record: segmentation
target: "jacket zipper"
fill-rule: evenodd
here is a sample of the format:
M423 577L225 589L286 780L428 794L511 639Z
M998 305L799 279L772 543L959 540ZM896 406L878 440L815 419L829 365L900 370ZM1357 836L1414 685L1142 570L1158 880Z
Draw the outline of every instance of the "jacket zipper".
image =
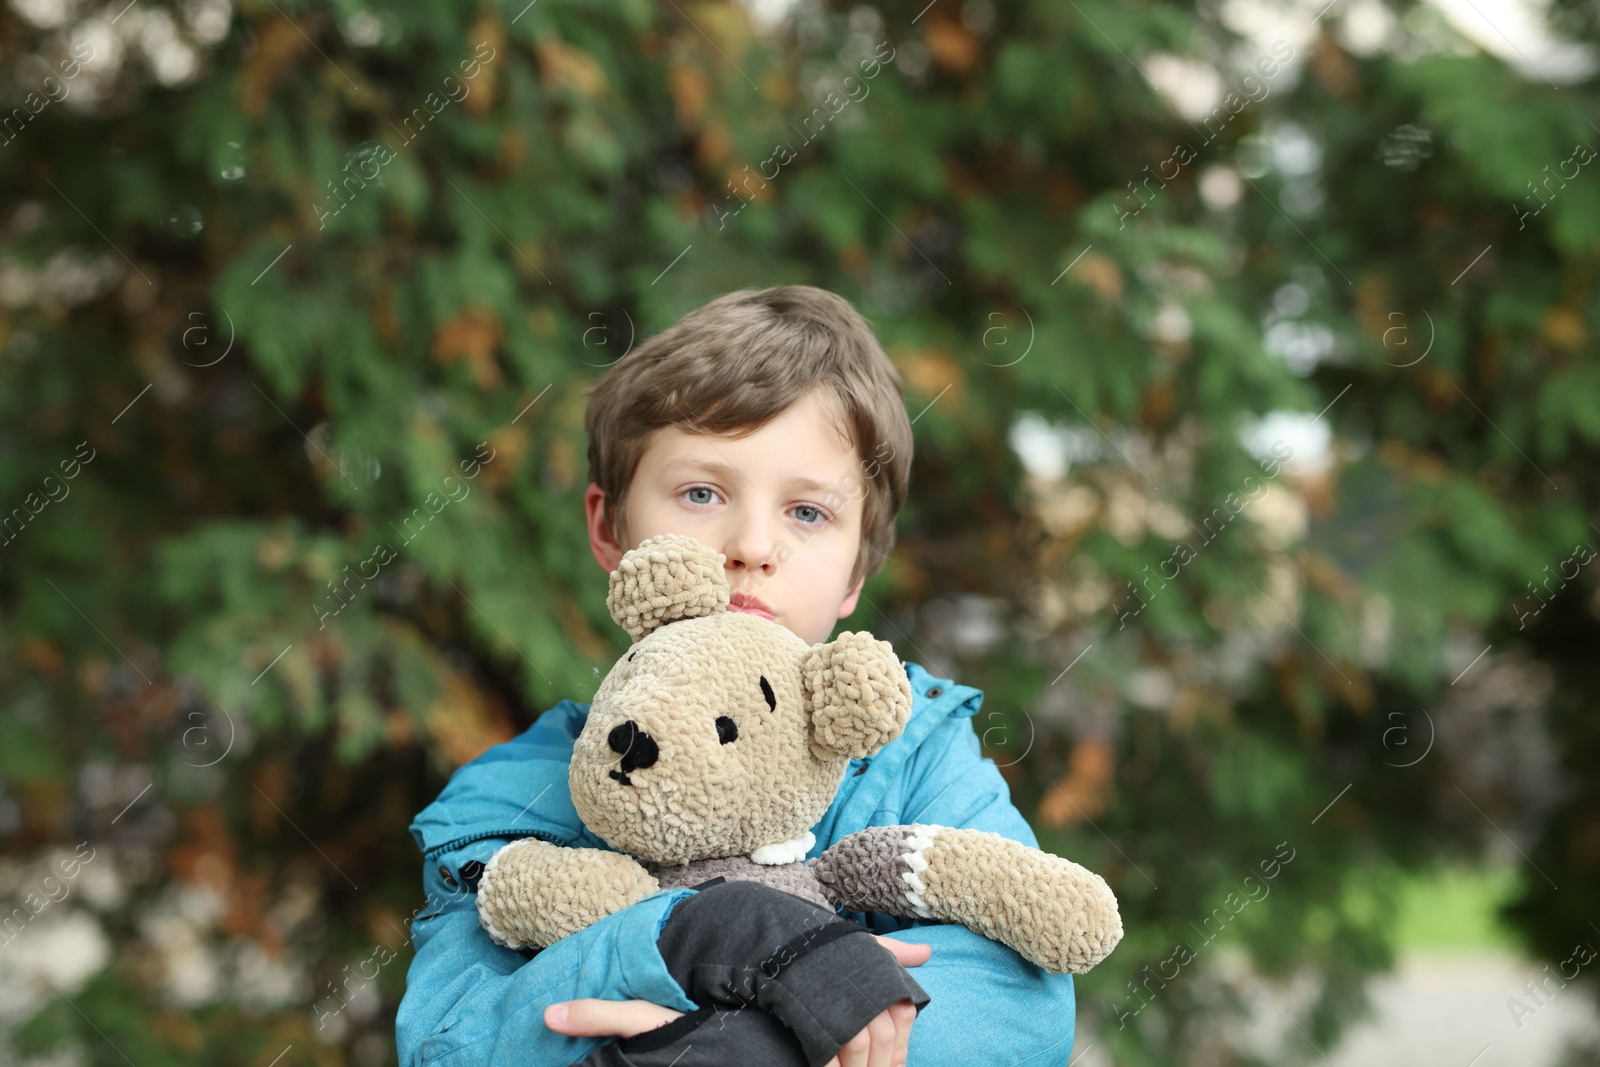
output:
M440 854L483 839L502 837L511 838L534 837L552 844L564 846L570 843L559 839L553 835L542 831L526 829L482 832L456 839L435 847L423 853L424 860L428 860Z

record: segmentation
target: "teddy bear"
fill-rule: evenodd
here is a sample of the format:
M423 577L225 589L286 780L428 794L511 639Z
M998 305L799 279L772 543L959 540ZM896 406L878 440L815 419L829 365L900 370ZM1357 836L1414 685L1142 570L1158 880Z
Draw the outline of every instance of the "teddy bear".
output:
M650 538L624 555L609 581L608 611L635 642L598 686L569 763L571 801L584 824L615 851L557 846L529 836L497 849L482 872L476 896L480 922L494 941L509 948L543 948L666 888L696 886L717 878L757 881L831 908L957 923L1006 945L1048 972L1082 974L1108 955L1123 935L1116 899L1104 879L1076 863L992 832L921 824L872 827L847 835L812 860L813 828L830 806L851 760L871 756L901 733L913 707L909 677L890 645L866 632L848 632L814 646L779 623L752 613L730 612L724 556L690 536L670 534Z

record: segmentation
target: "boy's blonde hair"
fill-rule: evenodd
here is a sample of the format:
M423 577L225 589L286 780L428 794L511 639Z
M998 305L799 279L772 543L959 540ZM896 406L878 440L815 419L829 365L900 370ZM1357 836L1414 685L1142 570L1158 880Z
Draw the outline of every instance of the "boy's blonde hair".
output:
M902 397L903 381L862 316L841 296L812 286L789 285L731 292L697 308L635 348L607 370L590 392L585 416L590 480L605 492L605 520L614 539L621 540L618 525L627 491L653 431L671 425L690 433L746 436L811 392L821 388L841 436L855 446L862 468L838 490L845 496L864 496L860 549L849 584L878 571L893 548L895 519L908 494L913 437Z

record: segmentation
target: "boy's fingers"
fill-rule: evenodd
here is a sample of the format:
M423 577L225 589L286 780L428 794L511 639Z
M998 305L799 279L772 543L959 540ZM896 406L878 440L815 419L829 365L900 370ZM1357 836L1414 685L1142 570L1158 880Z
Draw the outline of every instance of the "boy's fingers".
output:
M888 1011L896 1026L896 1039L890 1067L905 1067L907 1062L910 1031L917 1015L915 1006L909 1001L902 1001L890 1007Z
M899 1028L890 1011L886 1010L869 1024L868 1029L872 1037L866 1067L889 1067L896 1050L897 1032Z
M826 1067L893 1067L905 1064L905 1047L909 1040L910 1027L915 1018L915 1009L910 1001L901 1001L882 1012L868 1023L864 1029L842 1044L839 1051Z
M931 956L931 946L924 943L907 943L882 935L876 935L879 942L894 954L898 963L904 967L918 966L926 962Z
M642 1000L617 1001L592 998L584 998L550 1005L544 1012L545 1025L552 1030L570 1036L605 1036L630 1037L656 1028L681 1016L682 1012Z

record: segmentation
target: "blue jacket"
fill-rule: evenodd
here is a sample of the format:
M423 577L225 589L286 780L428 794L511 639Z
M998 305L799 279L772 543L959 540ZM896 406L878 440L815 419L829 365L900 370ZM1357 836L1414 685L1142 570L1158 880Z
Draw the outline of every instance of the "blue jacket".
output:
M667 889L533 955L496 946L479 926L471 861L484 862L507 841L530 835L565 846L610 848L581 825L568 792L568 761L589 707L565 700L542 715L524 734L492 748L454 773L439 797L417 816L409 828L423 854L424 905L409 922L415 949L396 1022L400 1067L566 1067L614 1038L569 1037L547 1029L541 1016L549 1003L576 998L642 999L686 1012L697 1008L669 974L654 944L672 906L695 890ZM932 957L911 973L932 998L912 1027L907 1067L1067 1065L1074 1044L1075 1001L1072 975L1050 975L1012 950L958 925L841 911L882 934L932 946ZM871 826L917 822L988 830L1036 846L1035 833L1009 800L1009 789L992 760L982 757L972 721L983 693L907 663L914 706L904 733L871 758L852 761L835 800L815 828L814 857L849 833Z

